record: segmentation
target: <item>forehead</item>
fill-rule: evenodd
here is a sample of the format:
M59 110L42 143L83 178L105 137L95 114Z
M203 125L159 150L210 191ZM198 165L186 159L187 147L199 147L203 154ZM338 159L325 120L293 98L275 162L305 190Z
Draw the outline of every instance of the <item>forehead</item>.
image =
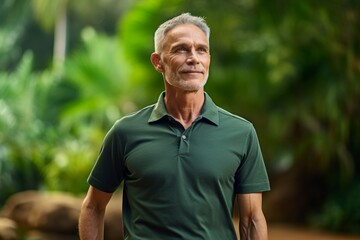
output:
M199 44L208 45L208 40L206 34L198 27L192 24L181 24L168 31L166 35L164 40L165 46L170 44L170 45L177 42L188 42L186 41L194 42Z

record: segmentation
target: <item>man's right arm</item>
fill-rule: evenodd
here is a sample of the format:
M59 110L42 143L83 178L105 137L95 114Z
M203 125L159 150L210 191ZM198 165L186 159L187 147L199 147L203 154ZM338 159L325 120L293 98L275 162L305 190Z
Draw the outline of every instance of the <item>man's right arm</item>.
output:
M108 203L112 196L112 193L107 193L99 190L91 186L90 187L82 205L79 220L79 230L80 240L102 240L104 231L104 219L106 207Z
M240 222L239 231L241 240L267 240L268 238L267 225L265 217L262 210L262 194L260 191L259 193L237 194L236 199L238 206L239 210Z

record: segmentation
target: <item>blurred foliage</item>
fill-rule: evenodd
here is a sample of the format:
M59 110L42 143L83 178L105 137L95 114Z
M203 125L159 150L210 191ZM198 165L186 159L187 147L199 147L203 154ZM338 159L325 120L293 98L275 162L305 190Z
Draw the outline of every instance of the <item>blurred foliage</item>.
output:
M114 120L120 117L120 110L127 112L135 110L135 107L131 105L129 97L127 93L129 89L129 76L130 67L123 57L123 53L122 46L117 42L115 38L111 38L104 35L98 35L94 29L89 27L84 29L82 33L82 37L84 45L82 49L76 50L66 63L64 84L71 86L73 99L67 99L68 103L64 107L63 111L61 115L63 124L68 124L69 120L73 125L77 126L78 118L89 118L89 116L103 119L88 119L91 125L108 127L110 123L112 124ZM61 90L65 93L70 92L66 89Z
M44 178L40 169L51 161L48 151L54 146L53 144L57 134L54 128L48 124L51 120L51 106L47 101L56 77L51 73L47 71L40 73L33 72L31 67L33 56L29 51L23 57L17 68L14 72L10 73L0 72L0 144L0 187L1 191L0 200L3 201L8 194L17 191L36 188L43 182Z
M45 31L49 31L53 29L59 9L66 7L68 1L66 0L54 0L50 1L44 0L31 0L35 17L41 26Z
M189 11L195 15L205 16L212 30L210 43L212 59L209 82L205 88L217 104L252 121L256 127L270 174L275 175L295 168L304 179L309 175L316 175L328 193L322 197L321 208L317 210L318 205L311 206L312 217L311 224L336 230L360 232L360 216L355 214L359 189L360 115L360 2L351 0L294 1L234 0L220 2L213 0L151 0L125 1L103 0L91 4L81 1L67 1L68 24L68 55L62 68L53 68L51 63L52 45L51 27L54 23L50 17L46 19L47 8L42 8L47 1L35 0L31 1L5 0L0 11L0 204L13 192L29 189L60 190L80 194L88 189L85 180L95 160L104 135L116 119L143 106L154 102L163 88L163 80L150 64L150 55L153 51L153 33L161 22L180 13ZM305 196L311 201L313 196Z
M359 205L360 191L360 179L356 179L348 188L340 188L330 196L328 201L324 205L319 213L314 214L310 219L310 223L315 226L339 232L355 233L359 233L360 225L360 211L357 210Z
M23 35L23 33L28 24L30 12L29 3L25 1L27 3L22 3L18 1L5 0L0 7L0 70L5 70L5 67L11 66L11 62L21 59L21 51L19 45L20 39Z

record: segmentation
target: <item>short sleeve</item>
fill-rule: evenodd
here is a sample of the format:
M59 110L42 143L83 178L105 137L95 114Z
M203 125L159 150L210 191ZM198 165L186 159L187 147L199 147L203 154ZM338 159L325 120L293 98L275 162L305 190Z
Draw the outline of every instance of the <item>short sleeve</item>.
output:
M118 129L115 124L109 131L106 135L96 162L88 178L88 183L94 187L102 191L111 193L115 191L120 184L124 177L123 162L123 156L121 148L122 144L121 143L120 133Z
M236 172L235 179L235 193L251 193L269 191L270 189L270 185L265 165L261 151L257 135L252 124L249 132L245 141L245 145L244 147L245 153L240 165Z

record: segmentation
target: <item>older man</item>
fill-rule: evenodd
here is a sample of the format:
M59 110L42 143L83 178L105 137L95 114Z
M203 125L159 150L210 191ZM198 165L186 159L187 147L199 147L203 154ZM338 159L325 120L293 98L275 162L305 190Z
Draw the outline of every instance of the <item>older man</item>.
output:
M165 90L160 96L157 103L117 121L107 134L97 161L88 179L90 188L84 201L79 222L80 238L84 240L93 239L102 239L105 208L115 190L124 180L123 201L124 238L128 240L170 240L177 239L230 240L237 239L236 232L232 219L234 204L238 204L240 217L239 231L242 239L267 239L267 225L262 209L262 192L270 189L268 178L255 130L251 123L216 106L204 89L209 74L210 56L209 40L210 30L203 18L192 16L186 12L161 24L155 33L155 51L151 56L151 61L154 67L163 77Z

